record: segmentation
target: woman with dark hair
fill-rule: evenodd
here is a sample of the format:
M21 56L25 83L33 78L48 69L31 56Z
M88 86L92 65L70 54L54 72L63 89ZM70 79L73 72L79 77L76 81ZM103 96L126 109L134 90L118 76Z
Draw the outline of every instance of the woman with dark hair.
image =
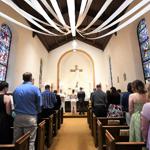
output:
M55 103L55 108L53 108L57 110L60 109L61 105L61 98L57 91L58 90L54 90L54 93L56 97L57 101L56 105Z
M120 95L117 91L115 87L111 87L110 90L110 104L113 104L120 105Z
M115 87L111 87L110 90L109 98L108 101L109 105L108 110L107 117L122 117L123 115L122 109L120 103L120 95L117 91Z
M8 144L12 142L11 140L13 140L9 137L11 137L11 131L10 127L12 123L12 119L10 115L11 113L11 97L7 95L6 94L8 90L8 83L4 81L1 81L0 84L0 144Z
M129 112L131 117L130 124L130 128L129 141L135 142L139 142L142 141L141 130L141 116L140 114L142 110L144 104L147 100L146 95L145 86L143 82L139 80L136 80L132 82L132 88L133 94L130 94L129 99Z

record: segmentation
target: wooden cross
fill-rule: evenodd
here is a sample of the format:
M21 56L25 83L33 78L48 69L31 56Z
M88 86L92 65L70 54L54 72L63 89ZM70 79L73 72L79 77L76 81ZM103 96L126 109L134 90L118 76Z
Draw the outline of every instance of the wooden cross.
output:
M83 72L83 69L79 69L77 64L76 66L75 64L75 69L70 69L70 72L77 72L75 71Z

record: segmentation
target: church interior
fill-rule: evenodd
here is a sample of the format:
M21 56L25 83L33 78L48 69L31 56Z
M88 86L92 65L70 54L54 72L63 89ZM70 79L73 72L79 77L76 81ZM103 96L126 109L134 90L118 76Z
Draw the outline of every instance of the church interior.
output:
M24 72L31 72L34 80L34 84L42 93L45 89L45 85L50 85L51 91L57 90L61 98L61 107L55 111L53 118L49 117L44 123L46 127L42 129L42 124L38 126L39 130L37 135L38 139L36 145L36 150L70 150L79 150L83 149L88 150L103 150L107 149L111 150L124 149L141 149L145 144L143 141L132 144L129 141L127 145L122 143L126 136L120 137L117 134L118 130L123 130L123 134L127 134L126 130L130 128L124 123L125 118L112 119L114 124L108 124L109 118L104 121L93 113L92 108L91 94L96 86L100 84L102 91L106 92L112 87L120 89L122 93L126 92L128 83L135 80L139 80L148 85L150 81L150 0L0 0L0 81L6 81L10 84L8 93L12 94L17 87L23 83L22 76ZM85 101L86 111L84 115L79 115L80 103L77 99L77 94L82 86L85 93ZM75 107L72 108L71 96L74 89L76 96ZM118 128L112 128L118 120L119 122ZM0 142L0 150L6 150ZM72 109L76 112L72 115ZM111 139L115 145L112 146ZM113 135L116 141L112 139ZM41 137L44 133L44 138ZM117 145L117 139L119 144Z

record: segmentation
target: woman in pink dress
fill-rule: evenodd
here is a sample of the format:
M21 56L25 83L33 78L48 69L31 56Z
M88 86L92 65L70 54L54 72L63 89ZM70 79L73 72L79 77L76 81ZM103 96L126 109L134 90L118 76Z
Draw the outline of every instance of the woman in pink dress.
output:
M150 103L145 103L147 104L144 104L141 114L141 126L142 134L144 141L145 143L146 141L147 147L149 150L150 148Z
M141 127L142 135L144 140L147 144L147 148L150 149L150 102L145 104L144 104L141 114ZM147 89L147 99L150 100L150 83Z

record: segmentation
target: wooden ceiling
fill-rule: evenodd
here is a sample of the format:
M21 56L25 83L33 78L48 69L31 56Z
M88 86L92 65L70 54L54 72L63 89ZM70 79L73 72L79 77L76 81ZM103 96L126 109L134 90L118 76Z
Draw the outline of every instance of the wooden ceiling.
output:
M40 34L38 34L34 32L33 35L33 36L37 35L40 40L43 44L47 50L49 52L54 49L72 40L73 40L71 33L69 35L56 37L57 36L47 36ZM92 20L96 15L100 9L103 5L106 0L93 0L93 1L86 17L83 22L79 27L79 29L81 29L87 26ZM101 17L97 20L94 25L90 27L87 31L90 31L96 28L97 27L107 19L111 14L117 10L117 8L126 0L113 0L113 1L110 5L105 11ZM101 39L93 40L89 40L82 37L77 33L76 38L77 39L93 46L100 49L100 50L104 50L110 39L112 35L105 37ZM29 5L24 2L24 0L13 0L18 6L34 16L41 19L41 20L46 21L43 17L34 10ZM67 5L66 0L57 0L57 1L66 23L69 25L69 21ZM80 10L81 0L75 0L76 18L77 21L78 15ZM118 24L106 30L101 33L96 33L95 36L100 35L109 31L117 27L119 25ZM58 22L49 12L46 8L43 9L47 12L51 19L58 23ZM40 30L39 28L30 23L29 24L30 26L38 30ZM51 28L48 29L56 33L58 32L55 29ZM116 19L125 13L125 11L122 12L122 13L115 18ZM50 3L50 0L47 0L47 1L50 5L53 8ZM37 0L40 2L41 3L41 0ZM42 4L42 7L44 7ZM94 36L94 35L95 34L91 35Z

